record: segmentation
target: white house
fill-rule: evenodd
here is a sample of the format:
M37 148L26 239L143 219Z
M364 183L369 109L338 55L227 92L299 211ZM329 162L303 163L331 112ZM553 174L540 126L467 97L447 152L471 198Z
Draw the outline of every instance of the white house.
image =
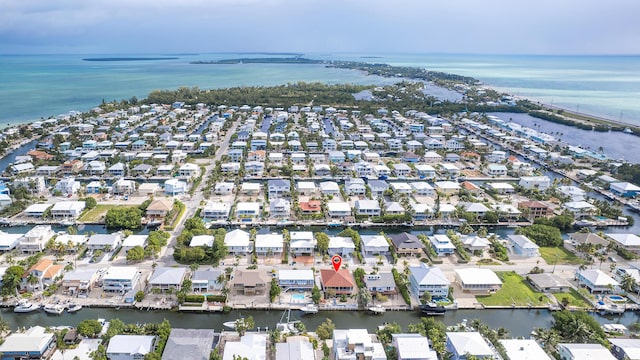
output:
M90 237L87 243L87 248L91 250L104 250L108 249L115 250L120 244L122 240L122 233L114 233L112 234L95 234Z
M86 205L84 201L61 201L55 203L51 210L51 215L55 218L77 218L84 210Z
M392 346L396 347L397 360L437 360L438 358L437 354L434 350L430 348L430 343L428 338L419 334L409 333L405 333L401 334L392 334Z
M470 355L476 356L477 358L484 359L493 359L496 355L479 332L446 332L446 348L451 354L450 360L465 360Z
M355 205L356 215L365 215L370 217L373 216L381 216L381 210L378 202L374 200L356 200Z
M560 343L557 348L561 360L580 360L587 359L610 360L616 360L617 358L611 354L611 352L601 344L587 344L565 343Z
M187 191L187 183L183 181L176 179L169 179L164 182L164 193L172 196L185 194Z
M386 360L387 358L382 344L378 342L374 342L373 337L368 333L366 329L351 329L345 330L337 329L333 331L333 358L336 360L353 360L357 359L378 360Z
M211 200L202 208L201 216L206 220L210 219L213 220L224 220L228 219L230 211L230 204L223 202L218 202Z
M520 186L526 189L533 189L541 191L544 191L551 186L551 181L549 177L545 176L525 176L520 178L519 183Z
M250 234L247 232L240 229L234 229L225 235L224 243L228 250L229 254L245 254L249 252L250 238Z
M311 231L290 231L290 242L289 246L290 252L294 255L311 255L315 249L316 243L315 237Z
M262 255L262 256L270 254L273 255L277 255L282 254L284 246L284 239L282 234L257 234L255 241L255 250L257 255Z
M288 218L290 214L291 208L291 203L287 200L283 198L276 198L275 200L271 200L269 204L270 208L270 212L269 213L270 217L277 218Z
M509 360L549 360L551 359L534 339L502 339L498 341L503 345Z
M456 275L456 279L460 285L463 291L472 292L492 293L499 290L502 286L502 282L492 270L483 268L464 268L455 270Z
M57 183L56 182L55 190L59 191L63 194L65 195L70 194L76 194L81 187L81 184L72 177L66 177L62 179Z
M109 267L103 277L103 291L124 293L133 289L136 285L140 277L140 273L136 267L120 266L115 267Z
M122 250L126 252L125 253L136 246L145 247L147 243L148 235L130 235L124 239L122 243Z
M426 291L430 293L432 297L436 299L441 298L447 298L449 289L450 282L438 267L430 267L426 264L422 263L418 266L409 266L410 276L410 284L413 294L420 298Z
M334 219L340 219L351 215L351 209L350 205L346 202L329 202L327 205L328 212L330 217Z
M321 193L325 195L330 195L335 196L340 194L340 190L339 186L336 182L330 181L326 181L319 184Z
M52 229L50 225L37 225L25 234L21 239L18 247L21 252L27 254L33 254L42 251L45 247L48 241L52 239L56 234Z
M513 253L525 257L532 257L539 256L539 246L523 235L508 235L507 237L511 246Z
M348 259L355 250L355 245L353 241L350 237L331 236L329 239L328 254L331 256L335 255L339 255Z
M197 236L193 236L189 244L189 247L199 247L203 246L208 247L212 247L214 242L214 236L210 235L195 235Z
M183 267L156 267L148 280L149 286L153 289L159 289L162 291L179 290L186 276L187 269Z
M153 351L156 339L156 336L140 335L115 335L110 340L106 352L108 359L113 360L138 360L143 359L145 355Z
M245 219L249 220L253 218L256 218L260 216L260 207L261 209L260 203L256 202L238 202L236 205L236 216L245 222Z
M362 249L364 255L390 255L390 247L388 242L384 235L361 235Z

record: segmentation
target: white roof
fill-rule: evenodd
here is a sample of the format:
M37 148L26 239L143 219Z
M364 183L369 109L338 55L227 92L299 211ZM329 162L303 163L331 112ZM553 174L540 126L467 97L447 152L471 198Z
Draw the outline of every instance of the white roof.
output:
M310 181L301 181L297 183L297 188L300 189L308 189L315 190L316 188L315 183Z
M237 204L236 211L246 211L259 212L260 208L260 204L257 202L238 202Z
M24 212L27 213L37 213L44 212L52 206L52 204L33 204L26 208Z
M622 348L628 357L633 360L640 359L640 339L634 339L612 338L608 338L609 342L613 345Z
M416 190L433 190L433 187L428 183L423 181L419 181L417 182L413 182L411 183L411 187Z
M84 209L86 205L84 201L63 201L55 203L51 210L54 211L65 211L78 210L82 210Z
M260 183L246 182L244 182L241 187L242 191L251 191L260 190Z
M587 269L585 270L579 271L579 274L588 281L595 286L601 287L605 287L611 285L615 287L620 285L618 282L605 273L598 269Z
M356 200L356 208L361 209L380 209L380 207L378 201L372 200Z
M157 267L152 274L149 279L149 285L180 285L186 274L186 268L182 267Z
M604 360L616 360L616 358L611 354L609 350L604 347L600 344L588 344L566 343L558 344L558 348L565 348L573 357L573 359L587 360L591 359Z
M284 239L282 234L256 234L255 245L257 247L268 247L272 248L277 247L283 247Z
M144 245L148 237L148 235L130 235L123 241L122 246L125 247L132 247L139 246L144 247Z
M239 229L235 229L227 233L225 236L224 242L226 247L235 246L248 246L250 241L250 234L247 232Z
M461 187L460 186L457 182L447 181L439 181L435 183L436 187L440 188L441 189L458 189Z
M339 185L335 182L331 181L327 181L325 182L321 182L319 185L322 191L339 191Z
M20 241L18 240L24 236L24 234L14 234L6 233L2 231L0 231L0 247L6 247L11 245L15 245Z
M454 269L458 276L465 285L501 285L502 281L498 277L492 270L483 268L465 268L463 269Z
M83 268L81 269L75 269L72 271L64 274L63 281L90 281L95 275L98 269Z
M468 354L478 356L489 356L491 357L496 356L486 342L478 332L447 332L446 334L448 341L459 355Z
M628 182L621 182L619 183L612 183L611 182L610 187L620 191L640 191L640 187Z
M429 350L430 346L427 338L418 334L391 334L397 347L398 358L403 359L415 359L436 360L437 356L436 352L432 350Z
M505 339L499 340L505 349L509 360L552 360L534 340L526 339Z
M328 211L331 212L350 212L351 208L349 204L345 202L331 202L327 204Z
M329 244L328 248L350 248L355 249L355 245L352 239L348 237L333 236L329 238Z
M640 237L634 234L607 234L608 237L612 239L616 242L624 246L640 246Z
M464 243L462 244L472 247L487 247L491 245L490 241L486 238L481 237L473 235L469 235L460 240Z
M208 235L197 235L199 236L194 236L191 240L189 246L192 247L206 246L210 247L213 246L214 238L214 236Z
M138 272L138 267L117 266L119 267L109 267L102 280L131 280L136 277Z
M365 247L382 247L389 246L389 244L384 236L380 235L361 235L361 239L362 243Z
M250 333L241 337L240 342L226 342L225 345L223 360L232 360L236 357L246 358L249 360L264 360L266 357L266 346L267 336L263 334L258 334Z
M313 270L278 270L278 280L314 280L314 275Z
M110 339L109 344L106 350L107 354L128 354L132 355L137 354L146 354L152 351L155 338L155 336L139 335L115 335Z
M47 346L46 345L54 335L53 333L46 333L44 328L39 326L35 326L22 333L13 333L6 337L0 348L0 352L4 353L4 354L12 352L27 352L38 353Z

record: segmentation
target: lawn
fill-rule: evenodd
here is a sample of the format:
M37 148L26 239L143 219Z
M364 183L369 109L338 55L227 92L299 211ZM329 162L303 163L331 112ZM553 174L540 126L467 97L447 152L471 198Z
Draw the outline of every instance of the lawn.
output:
M584 260L578 257L572 253L565 249L560 247L540 247L539 251L541 255L547 264L551 265L558 264L563 264L580 265L584 263Z
M132 207L126 205L104 204L99 204L92 209L83 214L79 219L79 221L88 222L99 222L106 213L110 209L118 207Z
M562 299L566 297L569 299L569 306L584 308L590 307L588 303L584 299L575 289L570 289L570 291L562 293L555 293L554 295L558 301L558 302L562 302Z
M502 288L494 294L485 296L476 296L477 300L484 305L489 306L510 306L514 305L521 306L539 306L549 304L549 299L542 293L536 292L529 286L524 278L514 272L495 272L503 283Z

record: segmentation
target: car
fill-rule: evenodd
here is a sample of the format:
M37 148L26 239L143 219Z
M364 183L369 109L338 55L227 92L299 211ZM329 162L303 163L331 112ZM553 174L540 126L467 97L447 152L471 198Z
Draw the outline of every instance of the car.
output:
M609 256L608 259L610 262L615 263L617 262L617 259L615 257L611 256Z

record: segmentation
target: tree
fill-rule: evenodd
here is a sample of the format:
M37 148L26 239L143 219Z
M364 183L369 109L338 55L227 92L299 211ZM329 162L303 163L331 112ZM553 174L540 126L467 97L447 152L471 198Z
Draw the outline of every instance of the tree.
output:
M255 323L253 317L249 316L250 317L237 319L235 323L235 329L241 337L245 334L247 330L252 329L255 327Z
M8 268L2 278L2 287L1 294L6 296L13 295L17 295L17 289L20 284L23 275L25 271L23 267L18 265L15 265Z
M372 301L372 295L370 291L365 287L358 289L357 296L358 301L365 307Z
M621 287L625 292L630 293L634 291L637 286L636 280L630 275L626 274L622 277L621 282Z
M316 304L318 304L320 300L322 295L320 289L314 283L314 287L312 289L312 301Z
M127 261L136 262L141 261L143 260L145 255L145 251L143 247L141 246L136 246L127 251L126 258Z
M335 325L332 321L331 319L326 319L324 322L317 326L316 331L315 331L317 335L321 340L325 340L329 339L333 337L333 332L335 329Z
M90 337L96 337L102 330L102 326L98 320L92 319L88 319L80 322L77 327L78 333L83 336Z
M139 229L141 226L142 211L136 207L130 208L113 208L108 210L105 219L105 224L107 228L111 228L128 229L132 230Z
M274 302L277 297L281 294L281 289L278 283L275 279L272 279L270 287L270 293L269 291L270 297L270 301L273 302Z
M552 313L554 320L552 329L556 330L563 341L574 343L589 343L596 342L604 345L607 343L606 336L602 328L597 320L584 311L569 312L565 310Z
M329 236L325 233L321 232L317 232L315 233L315 237L317 244L317 248L319 253L324 255L327 252L329 244Z
M144 300L145 295L144 291L137 291L135 295L135 300L136 302L140 302Z
M520 227L516 230L516 234L520 234L526 236L533 241L539 246L546 247L556 247L562 245L562 237L561 233L559 229L552 226L545 225L539 224L535 224L525 227Z
M420 299L423 304L427 304L427 303L431 302L432 298L432 294L428 291L423 291L425 292L421 295Z
M391 323L386 323L383 327L379 327L376 333L378 338L382 344L391 344L392 340L392 334L399 334L403 332L401 327L396 321Z
M85 201L85 205L86 209L93 209L97 205L97 201L92 197L88 197L83 199L84 203Z

